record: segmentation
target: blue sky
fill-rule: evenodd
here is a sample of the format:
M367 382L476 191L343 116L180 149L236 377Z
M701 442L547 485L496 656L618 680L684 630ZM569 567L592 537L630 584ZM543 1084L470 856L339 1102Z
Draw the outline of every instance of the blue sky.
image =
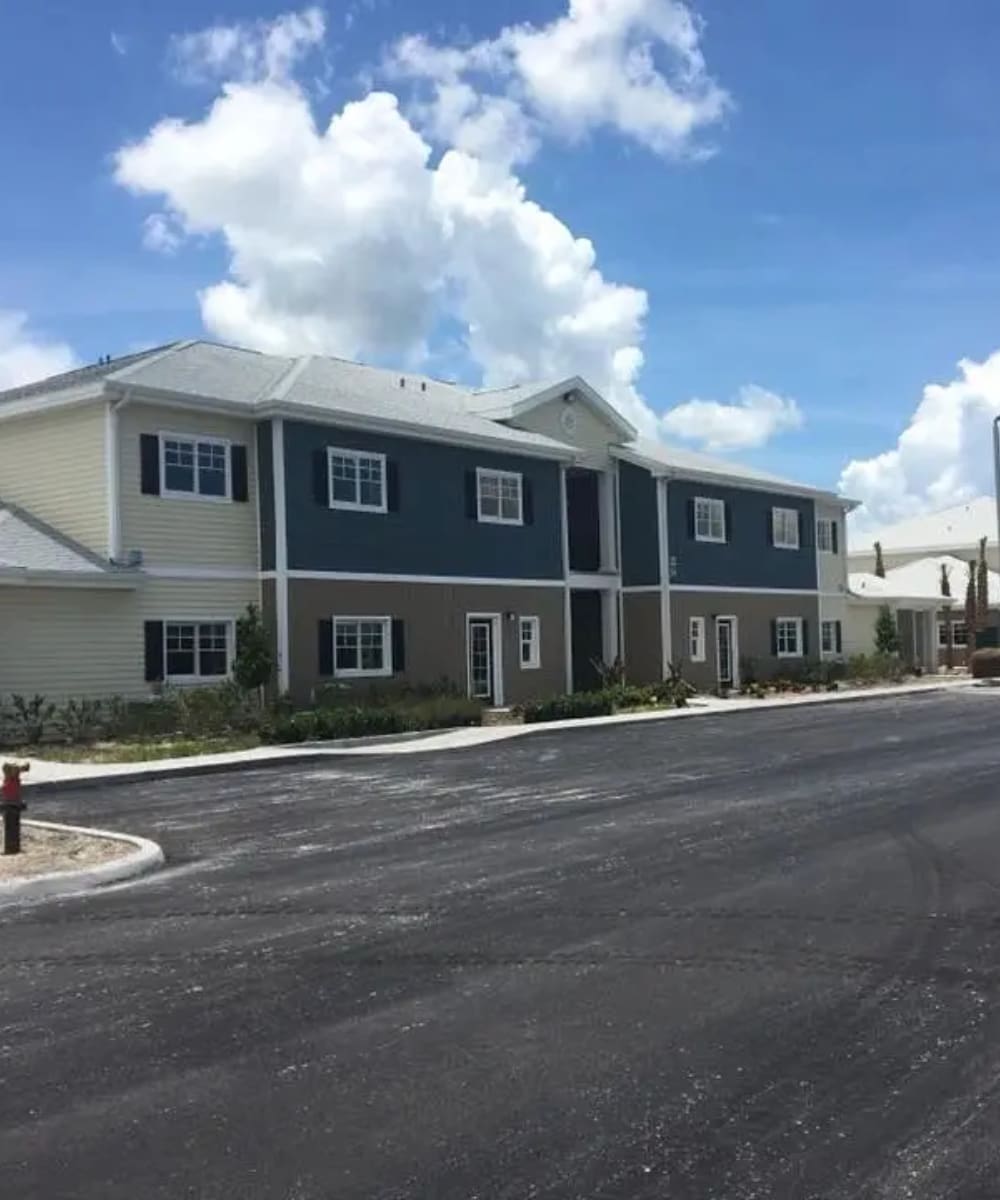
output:
M804 422L758 446L740 447L739 458L833 487L847 462L893 452L928 383L954 381L958 359L987 360L996 348L1000 266L995 205L1000 189L1000 75L995 68L1000 8L988 0L851 2L702 0L693 5L706 72L732 100L724 119L707 122L691 143L714 150L711 157L663 154L599 122L574 138L543 135L540 151L512 168L532 199L595 247L597 267L608 281L641 289L648 295L638 390L656 412L699 398L729 403L749 384L797 401ZM216 231L188 238L166 255L143 247L143 220L171 204L115 181L115 153L168 116L198 123L220 90L221 78L182 82L168 52L171 35L274 18L293 6L179 1L167 6L97 0L37 0L9 6L0 51L0 135L9 169L0 193L0 309L25 314L31 337L66 343L81 360L205 332L197 293L226 277L232 249ZM477 7L451 0L376 0L324 6L326 34L296 75L321 126L373 80L406 100L413 81L384 80L376 68L386 49L405 33L422 33L438 45L469 46L522 22L543 30L566 12L566 1L506 0ZM434 360L473 377L478 368L453 347L463 320L444 311L430 336ZM900 512L951 498L945 485L916 466L898 498ZM951 487L959 496L967 435L960 433ZM953 401L963 413L970 403L964 392Z

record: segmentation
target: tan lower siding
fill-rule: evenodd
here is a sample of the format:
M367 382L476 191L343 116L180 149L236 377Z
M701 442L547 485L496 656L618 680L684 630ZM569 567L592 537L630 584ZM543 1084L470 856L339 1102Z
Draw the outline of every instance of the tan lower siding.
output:
M658 682L662 676L661 627L661 605L659 592L623 594L623 615L624 655L626 674L629 682L640 684Z
M738 658L742 669L750 659L757 676L762 678L786 672L802 665L802 659L778 659L771 654L771 621L777 617L800 617L808 623L808 659L819 659L818 601L815 596L748 595L744 593L702 593L673 591L671 595L672 635L676 659L680 662L684 677L701 690L713 690L717 684L715 657L716 641L714 618L718 616L736 616L738 623ZM697 664L689 659L688 620L695 615L705 618L706 640L706 662Z
M465 621L467 613L501 614L504 700L508 704L565 690L563 589L519 587L293 580L289 583L289 648L291 693L300 703L308 700L317 684L332 682L319 676L319 622L335 615L390 616L405 622L405 670L398 678L414 684L449 679L465 690L467 682ZM541 667L523 671L519 665L518 622L505 616L539 616L541 635Z

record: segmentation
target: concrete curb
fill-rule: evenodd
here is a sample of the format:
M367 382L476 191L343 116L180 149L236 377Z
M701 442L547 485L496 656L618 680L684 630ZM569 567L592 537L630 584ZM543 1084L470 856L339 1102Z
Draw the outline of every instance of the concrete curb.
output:
M272 752L246 758L188 760L178 765L167 760L151 765L136 764L135 769L27 783L29 796L69 790L87 790L137 782L232 773L240 771L324 763L372 757L369 751L395 743L429 740L457 732L465 732L472 727L461 727L456 730L435 730L311 743L308 748L274 747ZM870 702L880 700L901 700L969 688L972 681L964 680L916 686L908 685L847 693L806 693L759 700L738 697L727 701L698 704L697 698L689 707L617 714L602 717L571 719L526 725L497 726L491 738L456 746L429 746L428 753L443 753L545 732L567 732L648 721L727 716L748 712L765 712L803 706Z
M53 872L28 878L0 881L0 906L79 893L111 883L124 881L147 873L163 865L165 858L161 847L153 841L140 837L99 829L26 819L24 824L51 831L72 833L125 843L134 847L133 852L99 866L73 871Z

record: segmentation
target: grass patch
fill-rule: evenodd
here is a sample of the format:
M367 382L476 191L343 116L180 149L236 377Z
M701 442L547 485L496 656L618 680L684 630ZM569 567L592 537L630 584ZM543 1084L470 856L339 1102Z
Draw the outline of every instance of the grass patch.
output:
M240 733L213 737L187 737L117 742L111 741L85 745L48 744L22 747L8 754L12 759L31 758L62 762L107 764L143 762L245 750L259 746L262 742L257 734Z

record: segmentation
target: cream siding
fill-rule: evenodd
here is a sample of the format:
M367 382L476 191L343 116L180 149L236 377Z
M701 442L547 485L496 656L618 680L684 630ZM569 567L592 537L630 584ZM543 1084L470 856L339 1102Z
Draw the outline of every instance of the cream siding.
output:
M258 565L257 498L255 431L253 422L132 402L121 409L119 434L122 547L124 553L139 549L145 567L186 566L256 570ZM246 446L249 476L249 502L243 503L194 498L171 498L143 495L140 486L140 435L165 433L217 436Z
M0 423L0 499L21 507L98 554L107 555L108 516L105 459L106 403L96 402L8 420Z
M622 441L621 435L593 411L589 404L578 398L568 405L562 398L556 398L526 412L511 421L511 425L575 446L588 453L590 466L604 466L608 457L608 445ZM568 408L575 416L575 427L571 433L563 426L562 417Z
M8 587L0 587L0 698L15 693L40 694L57 701L71 697L146 696L153 690L144 680L144 620L211 618L236 621L249 603L260 604L260 585L255 581L150 580L135 591Z

